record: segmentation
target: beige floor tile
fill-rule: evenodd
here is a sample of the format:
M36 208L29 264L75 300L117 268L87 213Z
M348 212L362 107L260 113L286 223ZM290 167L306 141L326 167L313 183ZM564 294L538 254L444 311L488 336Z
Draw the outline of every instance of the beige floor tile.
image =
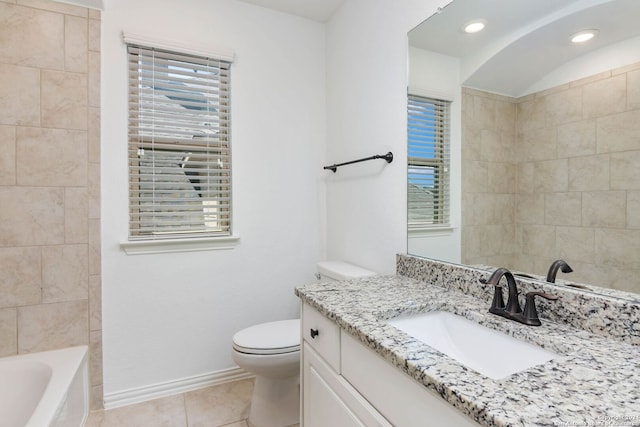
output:
M124 407L103 411L92 412L87 420L86 427L186 427L186 418L183 395L177 395Z
M189 427L215 427L226 426L230 424L234 427L240 427L244 425L239 422L247 418L253 389L253 379L237 381L203 389L185 393L185 404Z

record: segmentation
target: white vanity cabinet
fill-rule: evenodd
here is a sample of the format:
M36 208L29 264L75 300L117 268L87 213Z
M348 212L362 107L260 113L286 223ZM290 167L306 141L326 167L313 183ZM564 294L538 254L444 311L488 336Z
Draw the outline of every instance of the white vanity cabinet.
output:
M302 427L360 426L383 427L427 427L431 426L478 427L477 423L414 380L394 367L377 354L366 347L308 304L302 304L302 358L301 377Z
M350 427L374 426L385 427L392 427L340 374L340 338L341 332L338 326L323 316L317 311L304 303L302 317L302 373L301 377L302 385L302 427L327 427L331 426Z

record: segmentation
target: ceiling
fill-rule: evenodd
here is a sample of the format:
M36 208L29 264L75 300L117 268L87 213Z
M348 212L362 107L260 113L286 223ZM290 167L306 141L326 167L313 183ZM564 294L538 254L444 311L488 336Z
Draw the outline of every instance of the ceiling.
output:
M640 44L640 0L454 0L438 13L428 19L409 33L410 45L461 59L462 82L467 86L515 97L524 95L553 71L559 69L562 65L602 48L636 38ZM255 5L321 22L327 22L331 17L347 0L239 0ZM576 45L567 41L570 35L582 30L593 28L600 30L598 35L592 42L582 45ZM470 35L462 32L462 26L474 19L483 19L488 25L481 33Z
M412 46L455 57L460 58L462 79L465 85L511 96L521 96L536 83L564 64L614 44L640 37L640 0L455 0L410 32L409 39ZM569 37L580 30L597 28L600 34L590 42L580 45L570 43ZM469 21L482 18L487 24L485 30L475 34L466 34L461 29ZM637 42L634 48L640 52Z
M326 22L333 14L346 0L239 0L241 1L286 13L306 18L319 22Z

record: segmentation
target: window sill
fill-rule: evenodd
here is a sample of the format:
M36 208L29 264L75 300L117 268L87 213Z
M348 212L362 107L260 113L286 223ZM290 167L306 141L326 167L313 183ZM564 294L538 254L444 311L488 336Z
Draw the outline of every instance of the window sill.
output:
M417 228L408 228L408 238L417 237L437 236L442 235L451 235L454 231L454 227L448 225L446 226L440 226Z
M120 243L120 248L128 255L151 254L165 253L188 252L216 250L226 250L233 249L238 245L240 237L236 235L231 236L202 238L185 239L148 240L140 241L129 241Z

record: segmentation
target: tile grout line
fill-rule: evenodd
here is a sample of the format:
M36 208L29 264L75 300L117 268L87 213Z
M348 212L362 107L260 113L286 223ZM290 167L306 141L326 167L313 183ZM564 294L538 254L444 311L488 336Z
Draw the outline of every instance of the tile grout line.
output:
M181 393L183 407L185 420L185 427L189 427L189 418L186 401L186 396L185 398L186 393Z

